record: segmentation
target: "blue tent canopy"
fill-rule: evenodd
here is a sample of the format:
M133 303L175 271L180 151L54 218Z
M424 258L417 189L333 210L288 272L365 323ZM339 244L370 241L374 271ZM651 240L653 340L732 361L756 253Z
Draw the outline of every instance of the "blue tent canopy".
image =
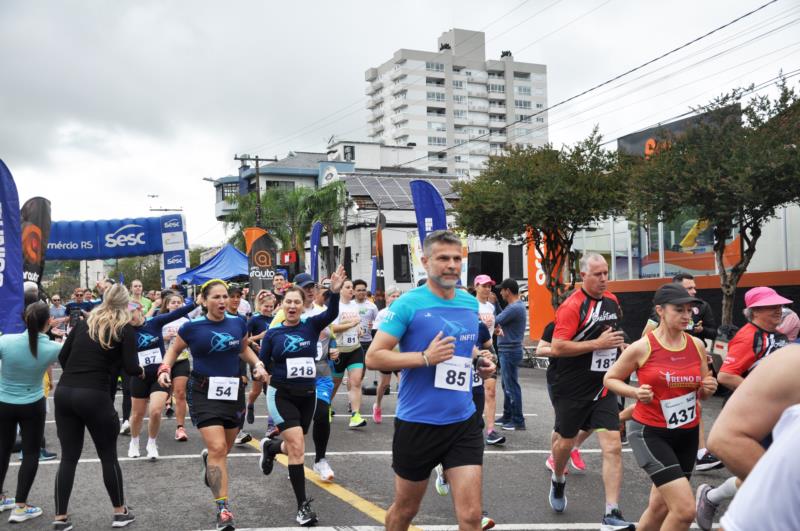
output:
M224 280L229 280L238 277L248 277L248 260L245 254L229 244L226 244L219 252L207 261L181 274L177 277L177 281L182 284L185 283L195 285L203 284L209 280L217 278Z

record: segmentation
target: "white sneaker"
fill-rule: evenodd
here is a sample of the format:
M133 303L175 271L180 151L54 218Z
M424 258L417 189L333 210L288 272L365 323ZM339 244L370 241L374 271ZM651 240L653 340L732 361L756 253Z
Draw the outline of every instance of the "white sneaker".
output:
M139 446L137 442L131 441L129 444L128 457L131 458L136 458L140 457L140 451Z
M121 424L120 434L125 435L130 435L130 424L128 420L126 420Z
M15 498L6 496L1 494L0 501L0 512L4 512L4 511L13 509L16 507L15 502Z
M327 482L333 481L334 477L334 473L326 459L323 458L318 462L313 465L313 471L319 475L321 480Z
M450 491L450 487L446 480L443 469L442 464L437 464L434 470L436 474L435 485L435 489L437 493L441 496L447 496Z
M149 441L146 446L147 458L151 460L156 460L159 456L157 444L153 441Z

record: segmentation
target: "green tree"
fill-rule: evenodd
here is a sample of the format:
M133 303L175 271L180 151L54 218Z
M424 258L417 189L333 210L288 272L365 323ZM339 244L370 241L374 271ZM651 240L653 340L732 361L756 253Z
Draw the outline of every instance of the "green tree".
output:
M193 268L201 264L201 255L209 249L208 247L200 246L196 246L191 248L190 247L189 258L189 268Z
M738 89L717 98L706 106L695 110L707 113L696 125L677 138L664 134L660 141L665 148L657 151L647 161L630 159L624 165L632 180L634 195L633 207L655 220L672 220L688 209L695 212L699 219L708 220L714 232L714 249L723 295L722 324L732 324L734 296L738 283L751 261L764 223L774 216L780 207L800 200L800 105L797 94L784 81L779 84L779 95L773 99L767 96L752 97L742 108L743 95L750 89ZM733 234L738 229L740 252L739 261L727 270L723 260L726 242Z
M596 127L589 137L571 147L565 146L558 151L550 145L536 148L511 148L506 156L490 157L486 167L475 180L457 182L454 188L460 197L455 207L457 225L468 233L483 237L532 243L538 254L544 275L542 280L551 294L551 301L554 307L560 303L565 292L573 287L578 277L573 243L576 233L591 224L623 210L625 203L626 183L615 174L616 155L601 148L602 138ZM569 272L569 286L563 281Z
M123 258L118 260L108 276L113 279L118 280L121 273L124 277L124 281L127 286L135 279L141 280L143 287L145 291L161 289L161 270L159 257L156 255L150 255L137 257Z

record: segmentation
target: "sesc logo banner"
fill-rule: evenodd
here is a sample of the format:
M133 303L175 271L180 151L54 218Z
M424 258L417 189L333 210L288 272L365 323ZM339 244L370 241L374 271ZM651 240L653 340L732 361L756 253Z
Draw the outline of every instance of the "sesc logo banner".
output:
M184 251L165 251L163 259L164 259L164 269L186 269L186 259Z
M163 233L174 232L183 232L183 220L181 215L168 215L166 216L161 216L161 227Z
M129 218L117 220L78 221L53 222L47 247L46 256L47 260L72 260L117 258L153 254L161 254L163 250L161 234L162 220L158 217L152 218Z

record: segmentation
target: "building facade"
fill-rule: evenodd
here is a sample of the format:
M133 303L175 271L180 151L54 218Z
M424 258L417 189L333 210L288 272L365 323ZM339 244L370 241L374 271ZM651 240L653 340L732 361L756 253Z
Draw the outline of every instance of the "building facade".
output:
M502 52L500 59L487 60L485 54L485 33L452 28L438 37L438 52L403 49L396 51L391 59L365 71L368 117L368 130L371 140L387 144L412 145L423 152L423 156L412 163L415 168L464 177L477 175L491 154L500 155L507 146L516 145L541 146L548 142L546 65L516 62L510 52Z

